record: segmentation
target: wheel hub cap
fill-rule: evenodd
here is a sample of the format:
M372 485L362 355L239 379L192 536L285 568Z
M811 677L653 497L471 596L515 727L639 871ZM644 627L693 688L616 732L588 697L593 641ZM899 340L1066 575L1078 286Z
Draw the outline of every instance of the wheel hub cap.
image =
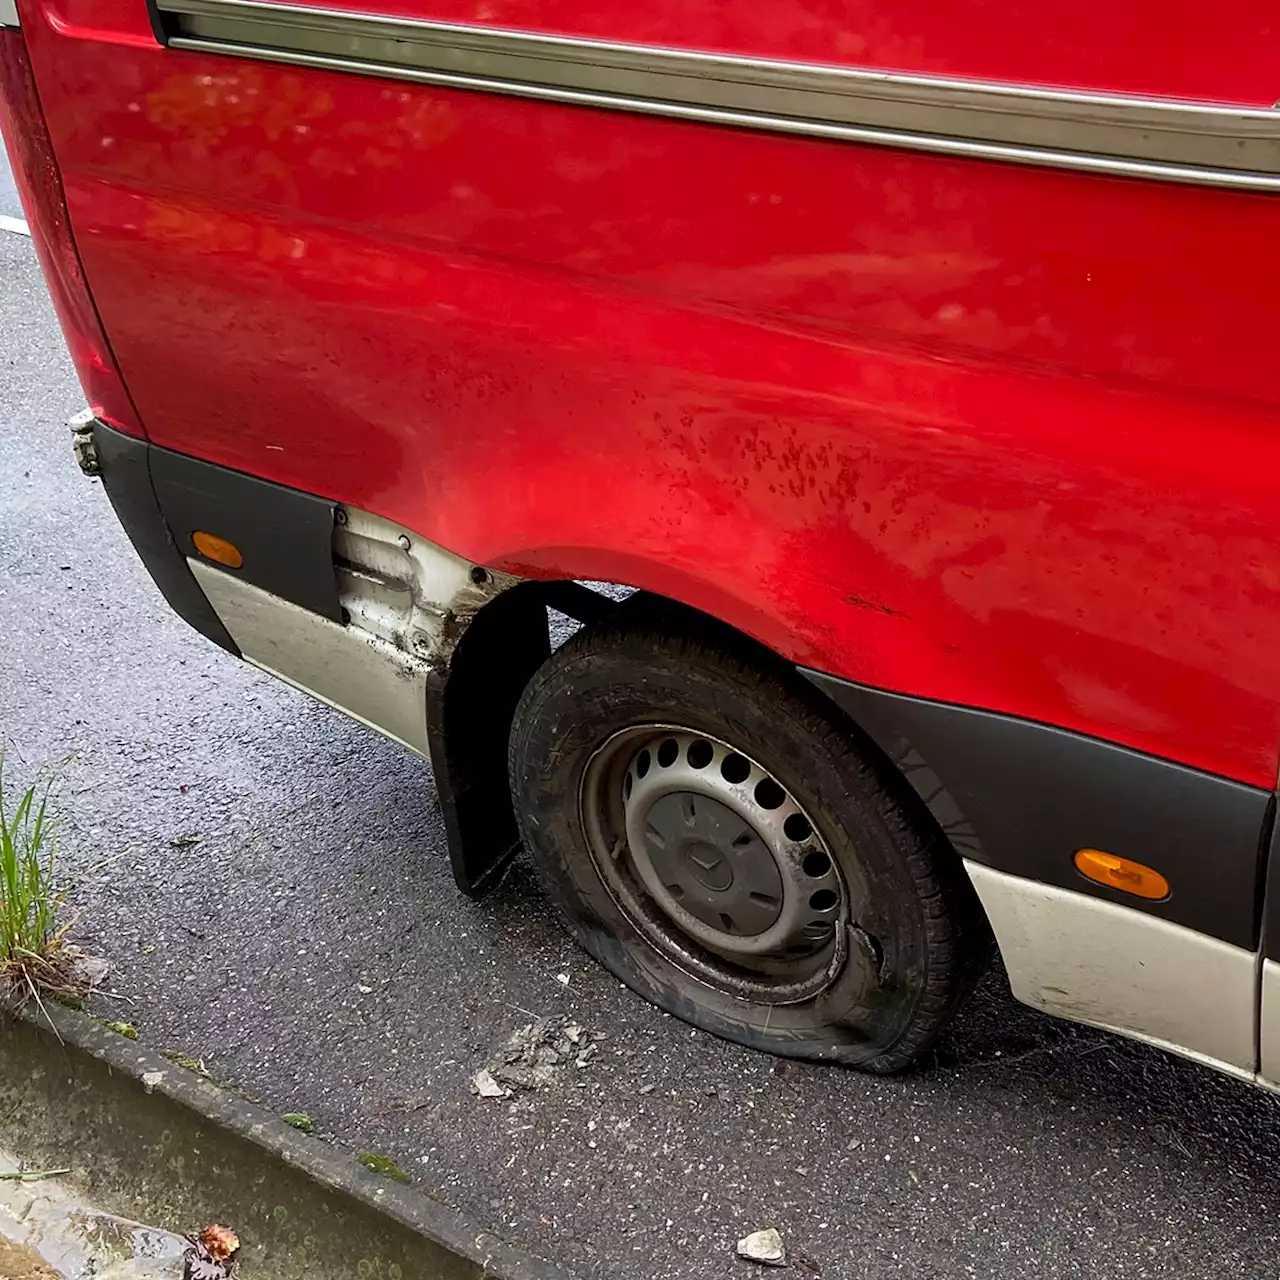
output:
M831 945L846 905L843 884L824 842L796 800L768 771L721 741L684 730L656 728L649 732L631 730L620 765L625 837L612 848L610 882L623 885L622 863L627 863L660 915L640 922L656 943L671 938L670 927L718 956L753 971L780 975L817 959Z
M734 934L760 935L776 921L782 906L783 884L776 862L759 834L727 804L703 794L680 791L661 796L647 812L643 836L649 861L667 890L685 909L712 928Z

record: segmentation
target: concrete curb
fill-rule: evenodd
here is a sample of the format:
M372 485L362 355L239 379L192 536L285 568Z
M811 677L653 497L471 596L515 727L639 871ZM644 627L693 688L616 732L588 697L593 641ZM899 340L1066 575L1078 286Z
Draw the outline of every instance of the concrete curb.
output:
M71 1166L76 1183L106 1209L182 1234L212 1222L226 1222L239 1233L244 1280L567 1280L566 1274L491 1233L473 1228L451 1209L365 1168L344 1153L297 1131L270 1112L108 1030L87 1015L55 1006L15 1019L0 1013L0 1144L39 1168Z

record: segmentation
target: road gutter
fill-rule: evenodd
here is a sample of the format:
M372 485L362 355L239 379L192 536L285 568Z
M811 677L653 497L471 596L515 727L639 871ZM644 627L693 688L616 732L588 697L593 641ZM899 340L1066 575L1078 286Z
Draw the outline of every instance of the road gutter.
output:
M241 1238L242 1273L274 1280L482 1280L568 1280L562 1271L465 1220L453 1210L363 1167L345 1153L295 1130L277 1116L104 1027L86 1014L55 1007L15 1019L0 1014L0 1143L32 1167L71 1166L71 1181L111 1211L182 1234L216 1221L230 1224Z

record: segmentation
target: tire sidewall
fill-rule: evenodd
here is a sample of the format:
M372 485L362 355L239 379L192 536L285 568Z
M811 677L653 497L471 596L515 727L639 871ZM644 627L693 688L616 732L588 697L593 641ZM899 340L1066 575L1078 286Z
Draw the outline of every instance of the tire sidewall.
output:
M927 831L914 830L873 758L849 742L847 726L835 726L800 692L775 687L736 663L701 664L688 652L670 654L623 639L615 648L588 648L561 658L552 678L535 676L517 716L512 738L513 790L525 837L555 907L580 942L615 975L662 1008L705 1031L775 1053L867 1065L892 1052L911 1026L916 1003L927 986L929 954L925 923L903 842L928 839ZM846 885L855 924L880 947L838 985L839 993L790 1005L759 1005L712 986L688 973L640 932L604 882L589 849L580 808L583 775L596 752L616 733L640 725L672 726L719 738L761 764L796 798L821 833ZM856 1016L839 1021L844 1005Z

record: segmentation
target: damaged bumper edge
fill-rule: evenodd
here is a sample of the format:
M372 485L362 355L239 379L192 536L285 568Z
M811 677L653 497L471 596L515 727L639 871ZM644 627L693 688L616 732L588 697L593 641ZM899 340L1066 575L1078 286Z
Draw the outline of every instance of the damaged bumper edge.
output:
M510 719L525 682L549 651L542 588L465 560L378 516L149 444L90 419L74 427L77 457L90 475L95 464L123 527L169 603L188 623L226 649L431 760L447 828L451 860L459 887L474 895L495 882L518 844L504 762ZM224 550L221 564L202 554L195 537L203 533Z

